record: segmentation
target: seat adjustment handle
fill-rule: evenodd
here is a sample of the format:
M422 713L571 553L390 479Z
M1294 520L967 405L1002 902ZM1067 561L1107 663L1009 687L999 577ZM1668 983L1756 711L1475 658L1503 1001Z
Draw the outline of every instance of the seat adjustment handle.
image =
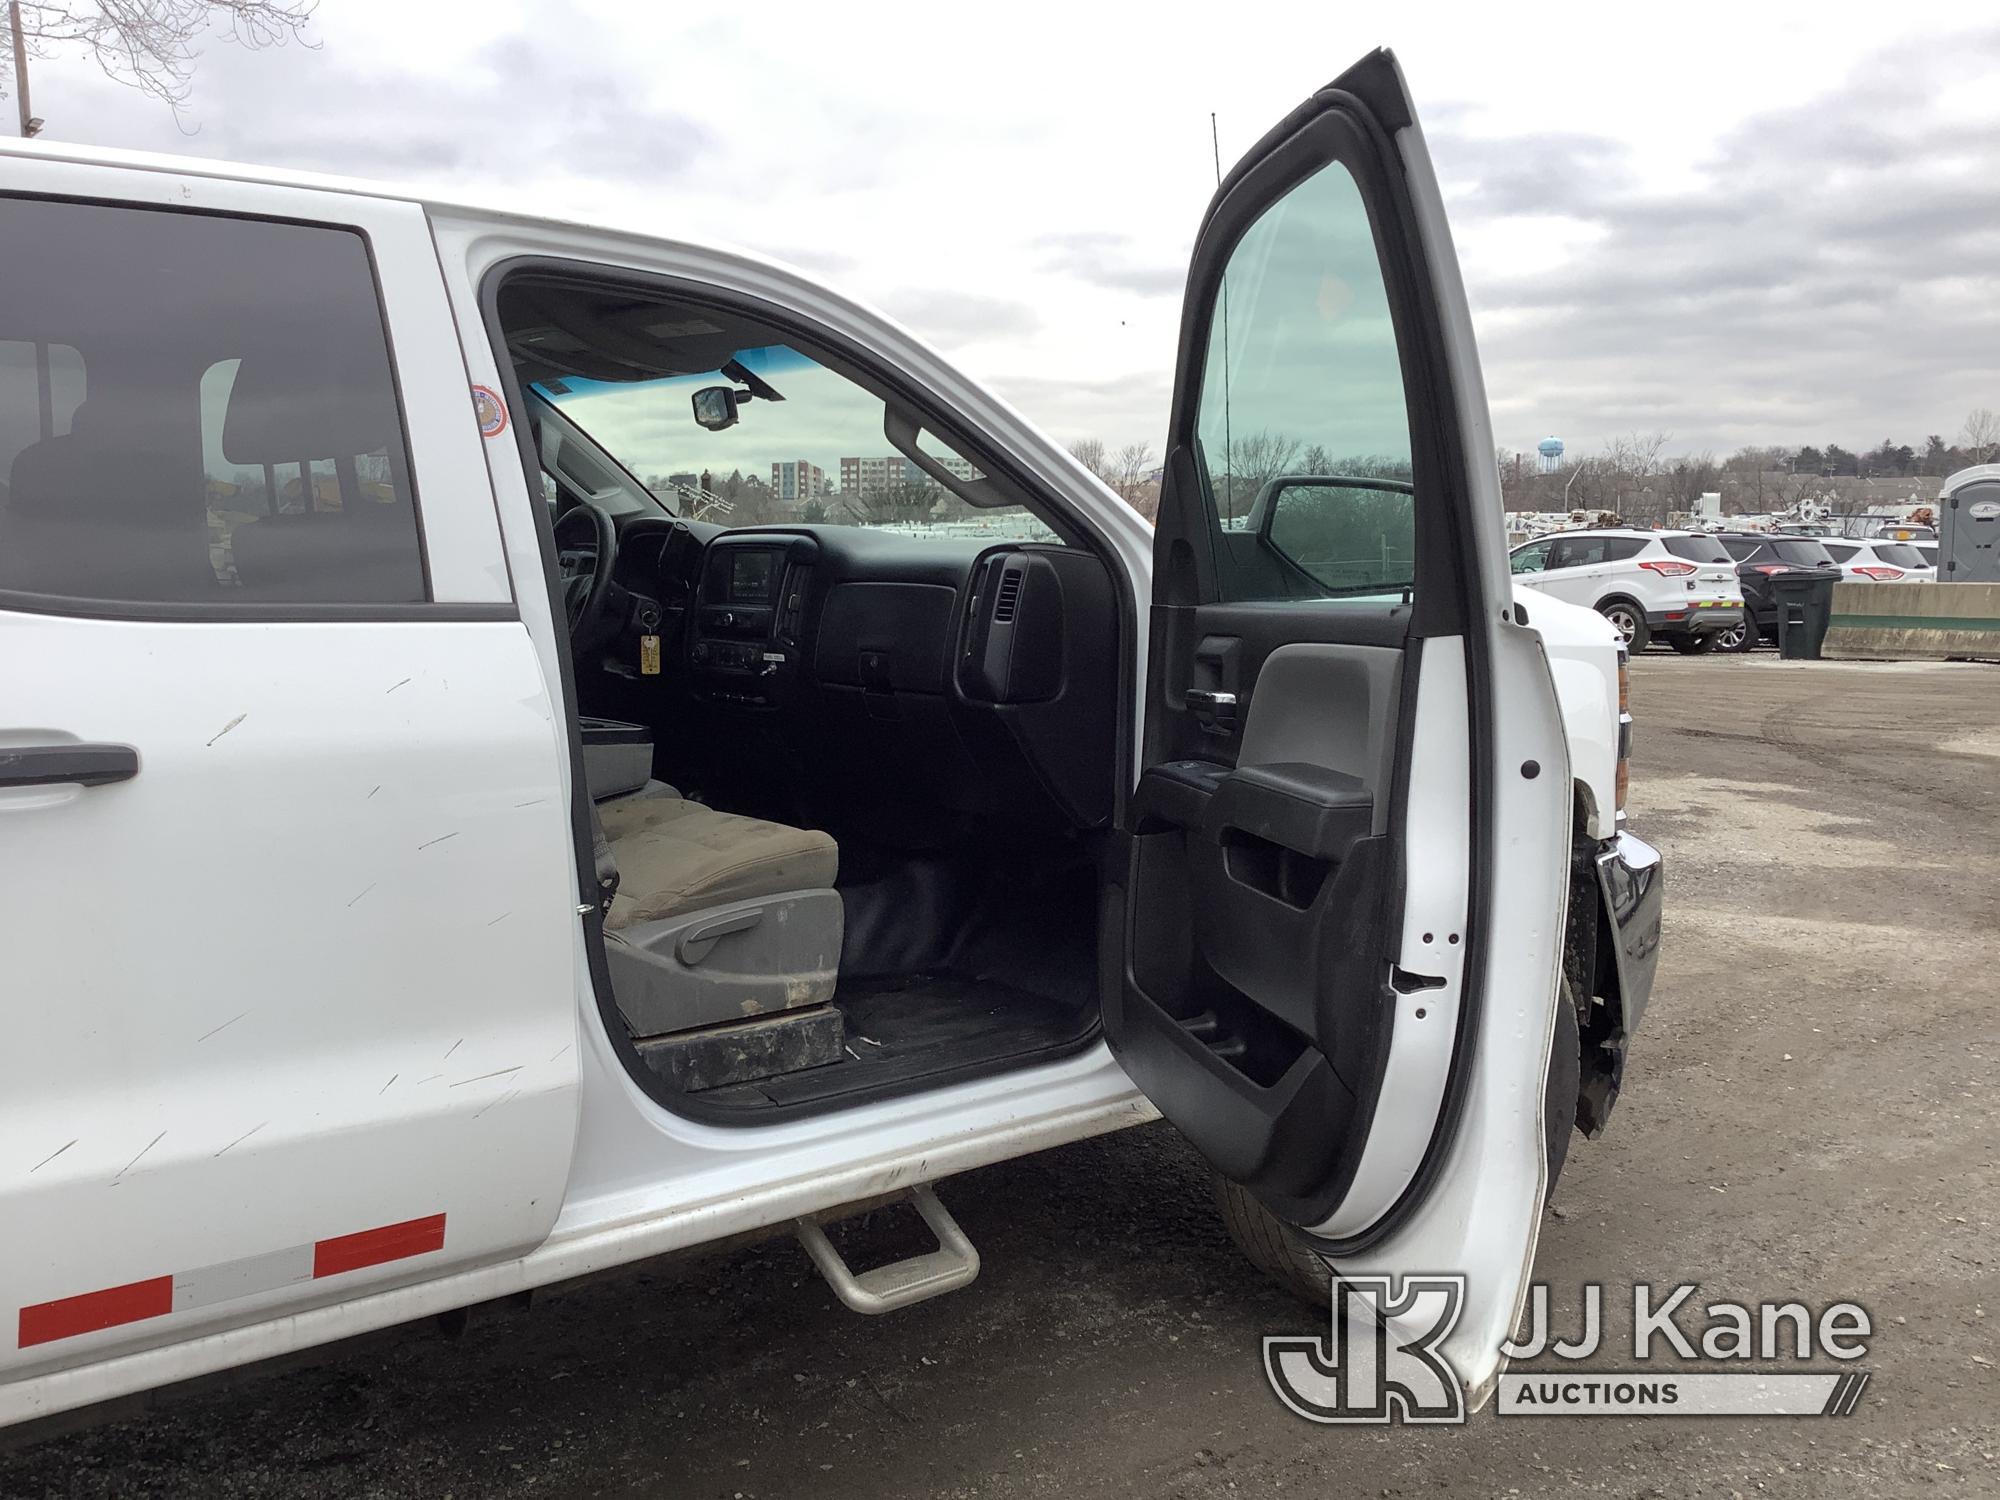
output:
M693 924L681 934L676 945L676 956L682 964L692 967L702 963L722 937L755 928L765 915L764 908L756 907L727 914L708 921Z

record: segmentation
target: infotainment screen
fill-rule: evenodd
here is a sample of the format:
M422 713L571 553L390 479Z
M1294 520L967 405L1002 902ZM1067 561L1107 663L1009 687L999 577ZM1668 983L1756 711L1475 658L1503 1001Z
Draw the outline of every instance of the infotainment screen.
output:
M775 595L778 565L782 554L773 550L743 548L732 551L729 599L736 603L771 603Z

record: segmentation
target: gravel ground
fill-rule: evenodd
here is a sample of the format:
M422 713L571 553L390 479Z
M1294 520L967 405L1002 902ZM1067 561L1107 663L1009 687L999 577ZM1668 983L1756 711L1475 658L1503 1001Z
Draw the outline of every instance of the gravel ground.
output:
M843 1313L789 1240L639 1268L540 1298L533 1312L478 1322L459 1340L407 1328L342 1346L308 1367L250 1376L0 1455L0 1493L11 1495L650 1495L699 1497L1344 1494L1814 1497L2000 1494L2000 1234L2000 1093L1989 1070L2000 1051L2000 666L1787 664L1770 657L1682 660L1654 652L1635 666L1634 825L1670 858L1667 930L1658 990L1607 1137L1572 1151L1537 1262L1566 1331L1581 1282L1700 1281L1705 1295L1861 1301L1876 1317L1867 1400L1846 1420L1475 1419L1452 1430L1320 1429L1286 1414L1262 1382L1259 1336L1312 1327L1311 1316L1245 1272L1210 1209L1205 1171L1172 1131L1157 1125L986 1170L942 1190L986 1257L971 1289L882 1320Z

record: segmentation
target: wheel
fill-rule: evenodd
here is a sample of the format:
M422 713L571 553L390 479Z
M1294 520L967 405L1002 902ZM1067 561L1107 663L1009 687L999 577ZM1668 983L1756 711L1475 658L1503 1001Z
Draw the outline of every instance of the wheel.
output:
M1581 1080L1581 1052L1579 1007L1573 983L1564 973L1546 1083L1544 1106L1548 1193L1552 1195L1574 1136L1578 1092Z
M1636 655L1645 649L1652 636L1643 613L1636 605L1624 600L1613 600L1599 607L1600 611L1620 632L1630 653Z
M1747 652L1753 648L1758 638L1755 623L1746 616L1743 621L1720 632L1714 638L1719 649L1725 652L1736 653Z
M1711 653L1717 643L1717 634L1694 635L1680 634L1670 638L1669 643L1676 652L1683 655L1698 655Z
M1331 1302L1331 1272L1299 1230L1276 1217L1256 1198L1234 1182L1216 1176L1217 1207L1231 1239L1252 1265L1285 1290L1315 1308L1327 1309ZM1551 1194L1563 1168L1574 1132L1581 1068L1579 1015L1575 989L1565 973L1562 984L1546 1083L1544 1107L1548 1189Z
M1279 1219L1238 1184L1218 1176L1216 1180L1217 1207L1232 1241L1256 1269L1297 1298L1315 1308L1325 1310L1331 1306L1331 1271L1308 1247L1300 1231Z

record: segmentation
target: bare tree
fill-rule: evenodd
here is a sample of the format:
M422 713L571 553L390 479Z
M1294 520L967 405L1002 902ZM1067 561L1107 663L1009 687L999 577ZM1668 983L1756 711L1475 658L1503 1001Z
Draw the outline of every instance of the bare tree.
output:
M1247 514L1254 499L1265 483L1276 475L1298 472L1302 444L1298 439L1264 430L1230 441L1221 473L1211 473L1212 480L1221 491L1222 509L1225 520Z
M1070 445L1070 453L1095 476L1109 485L1112 481L1112 468L1109 453L1102 440L1094 437L1077 440Z
M167 104L177 115L191 95L193 70L204 34L212 25L237 44L254 49L302 40L318 0L19 0L16 6L0 9L0 31L14 42L7 14L18 15L21 47L27 58L45 58L66 51L82 53L108 76Z
M931 521L933 509L944 492L941 486L927 480L901 482L866 491L851 499L843 497L843 507L857 524L917 523Z
M1124 445L1110 462L1113 486L1130 503L1137 496L1155 462L1154 453L1149 443L1141 442Z
M1690 512L1695 509L1702 494L1719 490L1721 471L1711 453L1705 451L1684 456L1675 461L1667 477L1667 494L1675 509Z
M1968 415L1961 433L1960 444L1970 462L1976 465L1992 461L1996 454L2000 454L2000 415L1988 408L1977 408Z

